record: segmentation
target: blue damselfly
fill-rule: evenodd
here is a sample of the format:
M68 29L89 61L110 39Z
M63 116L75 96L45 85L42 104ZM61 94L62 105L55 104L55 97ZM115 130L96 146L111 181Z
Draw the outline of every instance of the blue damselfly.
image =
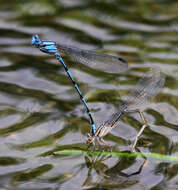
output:
M32 38L32 45L33 45L38 48L43 52L48 54L55 55L58 60L63 66L67 74L71 80L74 86L80 97L80 98L84 105L87 111L88 115L90 119L91 125L92 126L91 131L92 136L95 135L96 131L96 127L94 121L87 103L82 94L79 88L71 74L63 60L59 52L65 53L75 60L83 64L94 68L95 69L100 69L100 70L112 73L122 73L127 71L128 69L128 65L125 60L120 57L100 53L96 53L92 51L85 50L74 47L58 44L52 41L41 41L38 36L39 35L34 35Z

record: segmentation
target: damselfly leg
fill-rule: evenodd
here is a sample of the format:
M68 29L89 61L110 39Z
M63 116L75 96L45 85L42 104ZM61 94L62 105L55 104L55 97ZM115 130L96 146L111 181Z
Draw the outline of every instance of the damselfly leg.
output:
M138 109L134 110L127 110L124 112L128 114L131 113L139 113L139 115L142 121L143 121L143 125L139 132L138 133L136 137L133 145L131 151L133 152L134 151L138 141L140 137L147 125L147 122L145 118L144 117L143 113Z

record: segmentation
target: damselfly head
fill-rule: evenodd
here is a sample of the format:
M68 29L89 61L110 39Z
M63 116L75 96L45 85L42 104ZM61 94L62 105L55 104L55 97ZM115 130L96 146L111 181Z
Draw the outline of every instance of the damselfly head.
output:
M93 142L95 138L94 136L91 136L88 132L87 137L87 143L93 143Z
M41 40L39 39L38 35L33 35L32 38L32 45L37 46L37 47L41 44Z

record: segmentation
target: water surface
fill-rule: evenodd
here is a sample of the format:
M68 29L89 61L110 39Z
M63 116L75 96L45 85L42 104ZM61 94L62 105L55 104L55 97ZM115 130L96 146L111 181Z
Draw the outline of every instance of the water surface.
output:
M94 117L97 127L104 120L116 111L121 97L127 95L128 91L133 88L141 76L151 67L159 66L166 75L166 82L164 88L149 106L145 109L144 114L149 124L140 139L138 147L141 152L151 152L174 156L178 156L178 42L178 5L177 1L160 0L154 1L127 0L123 1L99 1L83 0L33 1L10 0L1 2L0 11L0 124L0 188L5 189L77 189L125 189L132 190L136 189L167 190L173 190L178 189L178 162L170 162L148 158L146 164L142 168L143 157L133 158L103 157L87 155L53 156L52 151L70 149L86 150L86 136L90 129L88 117L82 104L62 66L57 64L55 58L43 53L31 46L31 38L33 34L39 34L41 39L53 40L59 43L76 46L80 48L121 56L129 63L130 69L129 73L122 73L114 74L105 72L73 62L69 57L63 56L87 101ZM106 141L113 145L113 151L129 151L136 135L142 125L140 118L136 113L122 119L114 130L105 137Z

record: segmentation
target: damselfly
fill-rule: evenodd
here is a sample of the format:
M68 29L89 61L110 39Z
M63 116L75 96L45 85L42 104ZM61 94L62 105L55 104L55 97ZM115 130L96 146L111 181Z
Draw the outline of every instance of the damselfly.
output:
M109 144L105 141L102 138L108 133L115 127L118 120L122 117L130 113L139 113L140 117L143 122L143 126L142 127L138 133L132 147L132 151L134 150L138 140L147 125L147 122L144 117L142 112L141 112L140 108L150 102L152 98L154 98L161 90L164 84L165 80L165 76L163 73L162 74L158 68L154 68L146 73L138 82L135 87L131 92L129 96L124 100L122 102L119 106L117 113L114 114L97 129L96 133L92 136L88 135L88 140L86 140L90 143L95 143L95 139L97 140L99 144L102 143L109 146Z
M80 98L84 105L87 111L88 115L89 116L92 128L91 131L92 136L95 135L96 131L96 127L89 108L87 103L82 94L79 88L71 74L67 67L58 51L62 52L67 54L76 61L77 61L83 64L91 67L95 69L100 69L100 70L112 73L122 73L127 71L128 70L128 66L125 60L120 57L116 56L108 55L106 54L96 53L92 51L85 50L74 47L57 44L55 42L51 41L41 41L38 36L39 35L34 35L32 38L32 45L33 45L41 50L42 52L50 54L56 56L58 60L63 66L67 74L71 80L74 86L80 97Z

